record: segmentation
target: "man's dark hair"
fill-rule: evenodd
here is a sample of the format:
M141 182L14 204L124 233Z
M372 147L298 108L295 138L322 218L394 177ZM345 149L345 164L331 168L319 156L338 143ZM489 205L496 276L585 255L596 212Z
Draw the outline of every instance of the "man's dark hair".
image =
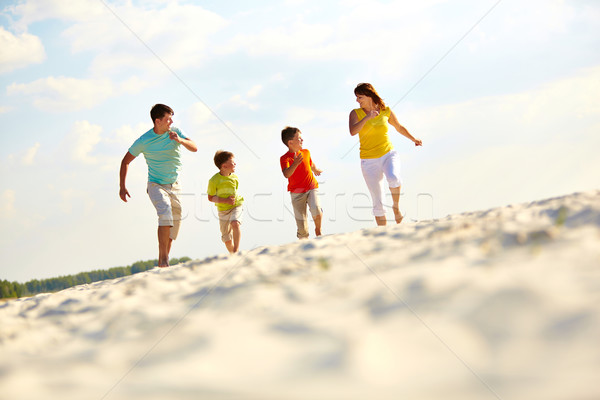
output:
M162 104L155 104L152 108L150 112L150 114L153 123L158 119L164 118L165 114L169 114L174 115L174 111L169 106Z
M295 134L301 131L297 128L295 127L291 127L287 126L289 127L284 128L281 133L281 138L283 142L287 147L288 145L288 141L294 138Z
M221 166L231 158L234 157L234 154L228 151L220 150L218 150L215 154L214 158L214 162L217 168L221 169Z

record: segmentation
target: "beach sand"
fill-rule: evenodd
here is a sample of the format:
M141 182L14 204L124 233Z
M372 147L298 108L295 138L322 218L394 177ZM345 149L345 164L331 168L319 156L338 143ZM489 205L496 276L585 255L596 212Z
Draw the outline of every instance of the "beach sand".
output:
M477 212L449 216L444 219L362 230L279 246L262 247L233 256L218 256L108 281L75 287L64 291L0 303L0 399L147 399L421 399L467 400L600 399L600 235L600 190Z

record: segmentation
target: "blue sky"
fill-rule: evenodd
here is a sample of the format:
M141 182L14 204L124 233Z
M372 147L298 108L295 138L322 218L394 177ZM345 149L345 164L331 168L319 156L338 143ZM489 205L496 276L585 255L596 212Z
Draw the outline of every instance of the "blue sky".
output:
M128 264L138 260L156 258L156 216L145 193L146 165L142 157L133 162L127 182L132 198L126 205L118 197L118 164L132 142L152 126L148 112L154 103L166 103L175 109L175 124L199 144L199 153L185 155L182 179L186 217L171 255L201 258L224 252L213 205L205 197L207 181L216 171L211 159L218 148L235 152L241 191L246 200L241 249L295 241L295 227L277 158L286 151L279 136L285 125L299 126L316 163L324 172L319 179L324 211L324 233L339 233L373 226L366 187L360 172L357 138L348 135L348 114L356 105L352 89L360 82L371 82L408 130L425 144L419 149L398 134L392 140L402 159L403 191L401 206L410 222L597 188L600 181L600 51L600 3L584 0L400 1L144 1L80 0L73 5L59 0L3 1L0 25L0 121L2 125L0 209L2 262L0 279L24 281Z

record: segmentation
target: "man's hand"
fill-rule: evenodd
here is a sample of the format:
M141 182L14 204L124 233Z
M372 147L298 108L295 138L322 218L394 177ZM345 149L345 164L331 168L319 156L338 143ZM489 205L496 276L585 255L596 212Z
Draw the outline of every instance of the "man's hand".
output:
M414 140L415 146L422 146L422 141L420 139L416 139Z
M127 202L127 197L131 197L127 189L125 188L121 188L119 194L120 198L125 202Z
M320 176L323 171L317 168L312 168L313 173L317 176Z
M197 147L195 143L190 139L189 138L185 139L184 139L177 134L178 133L172 130L171 130L169 131L168 131L170 140L171 139L182 145L188 150L192 152L196 152L197 151Z
M172 140L176 141L176 142L181 144L182 142L182 140L176 132L172 130L170 130L169 133L169 138Z

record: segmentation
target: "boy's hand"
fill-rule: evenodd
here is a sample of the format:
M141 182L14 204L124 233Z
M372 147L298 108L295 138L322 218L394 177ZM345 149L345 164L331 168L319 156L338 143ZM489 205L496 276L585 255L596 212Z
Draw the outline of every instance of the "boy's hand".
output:
M224 202L227 204L234 205L235 203L235 197L236 196L232 195L227 198L226 198Z
M295 153L293 161L292 166L297 166L302 162L303 158L302 152L301 154L300 152L296 154Z
M315 168L312 169L313 173L317 176L320 176L323 171L319 169Z

